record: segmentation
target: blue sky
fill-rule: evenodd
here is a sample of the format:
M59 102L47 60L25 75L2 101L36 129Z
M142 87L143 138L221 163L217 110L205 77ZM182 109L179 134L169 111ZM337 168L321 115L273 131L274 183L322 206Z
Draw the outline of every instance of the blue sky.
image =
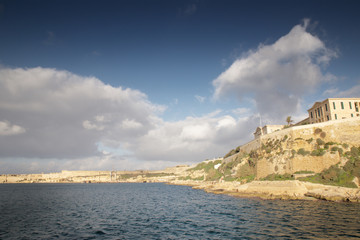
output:
M359 97L359 43L360 3L356 1L134 1L0 1L0 79L3 89L0 108L0 141L5 149L0 156L0 172L55 171L62 169L154 169L181 163L190 163L223 155L229 150L249 140L262 115L263 122L273 124L284 123L288 114L298 121L306 116L306 109L315 101L335 96ZM82 143L75 147L66 140L67 136ZM296 41L302 38L307 42L303 46ZM29 143L32 138L39 144Z

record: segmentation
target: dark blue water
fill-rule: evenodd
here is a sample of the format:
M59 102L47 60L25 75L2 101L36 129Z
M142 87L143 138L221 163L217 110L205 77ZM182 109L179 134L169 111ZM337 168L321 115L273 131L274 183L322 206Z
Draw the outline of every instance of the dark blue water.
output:
M248 199L236 198L223 195L210 194L184 186L171 186L163 184L122 184L0 184L0 239L348 239L360 237L360 204L300 201L291 201Z

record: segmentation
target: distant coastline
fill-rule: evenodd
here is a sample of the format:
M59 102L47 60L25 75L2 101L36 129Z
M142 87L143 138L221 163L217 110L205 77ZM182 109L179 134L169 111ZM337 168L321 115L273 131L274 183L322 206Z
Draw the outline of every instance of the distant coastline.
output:
M100 175L96 175L94 171L81 171L82 174L89 173L86 175L76 176L80 172L74 171L64 171L60 173L44 174L34 174L14 175L8 176L10 180L23 179L19 181L10 181L2 183L59 183L164 183L172 185L185 185L197 189L201 189L210 193L221 194L225 194L236 197L258 197L264 199L301 200L324 200L338 202L355 202L360 203L360 189L349 188L302 182L297 180L277 181L253 181L249 183L242 184L241 182L234 181L230 182L222 181L213 181L179 180L179 175L190 168L189 166L179 166L174 168L169 168L164 171L147 171L121 172L123 176L116 180L111 180L110 173L114 175L114 171L105 172L105 171L100 172ZM56 180L53 178L44 179L38 177L42 176L53 176L58 175L63 177ZM37 179L29 179L29 177L37 177ZM5 175L1 175L0 178L3 179ZM96 178L100 177L100 181ZM69 178L64 178L65 175Z
M359 186L360 172L360 118L356 118L292 127L261 136L250 142L230 151L225 157L205 161L191 166L183 165L155 171L62 171L57 173L37 174L6 174L0 175L0 183L141 183L147 183L158 182L177 185L186 185L212 193L243 197L258 197L266 199L317 199L341 202L360 202L360 190Z

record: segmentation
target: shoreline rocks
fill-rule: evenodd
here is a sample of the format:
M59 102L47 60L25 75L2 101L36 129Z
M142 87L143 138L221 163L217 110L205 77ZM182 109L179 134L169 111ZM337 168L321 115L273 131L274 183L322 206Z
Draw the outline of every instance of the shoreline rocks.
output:
M177 180L169 182L169 184L178 185L184 185L193 187L195 189L201 189L210 193L221 194L225 194L236 197L258 197L264 199L300 200L324 200L336 202L355 202L360 203L360 188L349 188L325 185L299 181L300 180L274 181L255 181L244 184L237 182L217 182L195 181L188 180L186 181Z

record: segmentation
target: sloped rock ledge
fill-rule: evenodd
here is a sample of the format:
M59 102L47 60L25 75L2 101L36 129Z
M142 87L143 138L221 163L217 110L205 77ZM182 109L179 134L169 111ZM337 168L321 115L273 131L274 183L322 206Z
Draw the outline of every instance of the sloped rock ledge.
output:
M195 181L177 181L168 182L169 184L180 185L185 185L193 187L195 189L201 189L207 192L218 194L226 194L237 197L258 197L264 199L278 199L289 200L293 199L314 200L318 199L336 202L355 202L360 203L360 188L355 189L342 187L331 186L298 181L299 180L277 181L255 181L245 184L241 184L238 182L217 182Z

